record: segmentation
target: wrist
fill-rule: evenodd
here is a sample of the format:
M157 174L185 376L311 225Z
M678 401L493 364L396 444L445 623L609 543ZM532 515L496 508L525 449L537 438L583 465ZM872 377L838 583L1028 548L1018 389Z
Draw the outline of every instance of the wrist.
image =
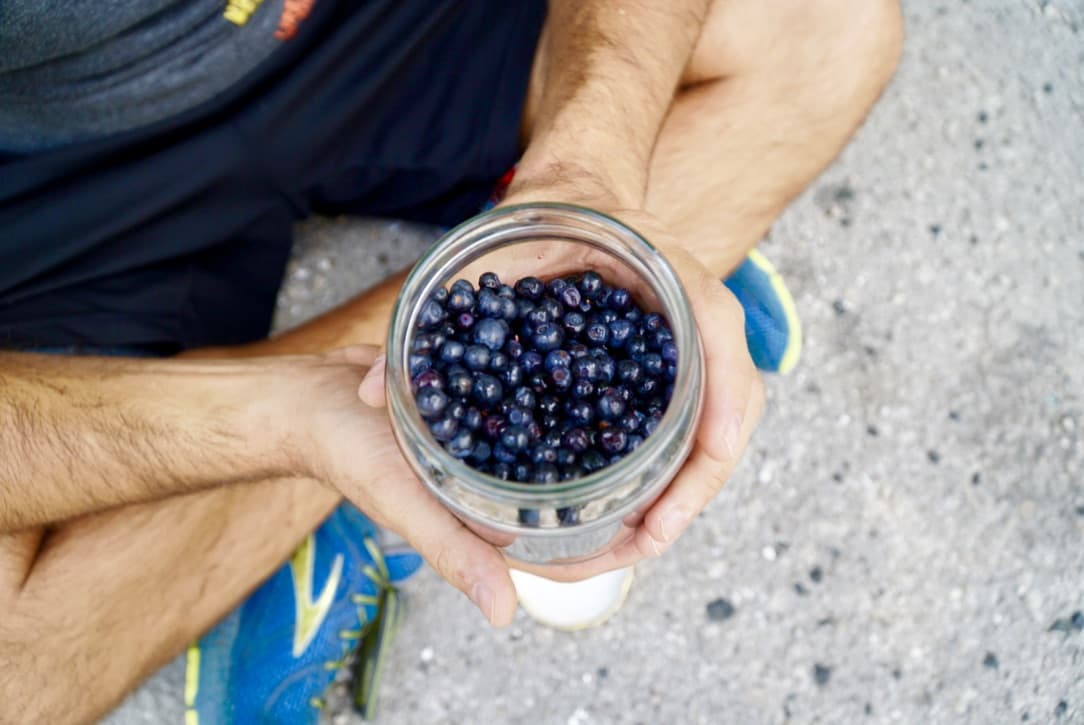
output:
M580 150L571 149L571 144L545 141L540 139L531 144L517 165L515 178L508 191L508 199L527 201L563 201L604 208L641 208L644 202L646 191L646 162L618 151L604 155L588 152L587 148L605 148L605 141L600 139L600 144L582 143Z

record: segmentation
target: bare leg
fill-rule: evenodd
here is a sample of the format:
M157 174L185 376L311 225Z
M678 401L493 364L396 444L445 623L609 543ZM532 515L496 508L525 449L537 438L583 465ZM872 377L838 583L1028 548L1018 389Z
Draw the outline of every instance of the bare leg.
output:
M288 480L215 490L89 517L50 530L0 536L0 671L19 675L0 678L0 720L84 721L102 714L148 674L221 618L280 564L300 539L317 525L339 501L337 495L312 481ZM897 5L889 0L792 2L751 0L722 2L717 2L686 75L686 83L664 127L652 165L648 204L720 274L735 266L783 208L841 148L890 77L898 54L900 32ZM285 336L242 348L201 351L205 354L236 356L321 351L352 342L381 342L387 314L401 278L397 278Z

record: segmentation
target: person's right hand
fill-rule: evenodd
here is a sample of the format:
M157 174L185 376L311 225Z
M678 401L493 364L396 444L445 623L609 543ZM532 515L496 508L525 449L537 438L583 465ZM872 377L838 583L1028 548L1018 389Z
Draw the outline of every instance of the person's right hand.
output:
M505 559L494 546L476 536L426 490L405 461L393 437L385 411L365 404L358 396L359 385L380 353L373 346L354 346L312 360L306 372L305 396L300 402L306 409L294 422L304 427L297 455L311 476L332 486L379 525L399 534L445 579L469 597L495 627L510 625L518 603Z

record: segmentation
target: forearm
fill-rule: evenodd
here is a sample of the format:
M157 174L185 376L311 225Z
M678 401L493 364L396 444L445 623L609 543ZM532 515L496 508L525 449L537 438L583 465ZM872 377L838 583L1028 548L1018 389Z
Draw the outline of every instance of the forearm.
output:
M0 353L0 532L51 522L106 508L181 494L215 485L278 477L293 473L295 461L282 423L284 416L273 411L276 389L284 378L279 362L234 363L49 356Z
M540 54L539 78L543 90L536 103L530 141L517 172L517 180L509 194L527 193L534 186L551 186L555 180L574 185L578 183L589 186L580 193L589 197L596 183L626 206L639 206L643 200L650 157L659 132L705 20L711 0L551 0L548 27Z

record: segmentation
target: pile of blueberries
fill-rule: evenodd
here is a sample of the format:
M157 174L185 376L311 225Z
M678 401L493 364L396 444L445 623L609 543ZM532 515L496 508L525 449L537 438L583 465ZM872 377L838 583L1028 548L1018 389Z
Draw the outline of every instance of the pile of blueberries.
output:
M509 287L490 271L480 276L478 288L460 278L448 288L440 287L422 304L410 345L409 370L417 407L435 439L451 454L480 471L507 480L545 484L572 479L600 469L621 459L655 431L672 395L678 353L671 329L663 316L643 310L626 289L608 285L599 274L591 272L544 281L528 276Z

